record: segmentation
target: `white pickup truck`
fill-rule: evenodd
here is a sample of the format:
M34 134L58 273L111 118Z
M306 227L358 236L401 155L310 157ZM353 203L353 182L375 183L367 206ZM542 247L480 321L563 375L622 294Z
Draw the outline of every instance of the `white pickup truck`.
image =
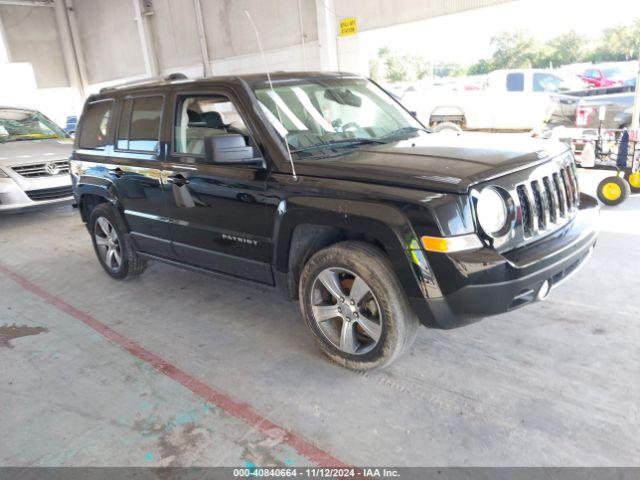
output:
M487 75L479 88L457 91L444 87L434 88L418 91L406 91L401 101L409 110L414 111L421 122L432 127L455 124L466 130L501 131L526 131L541 128L556 107L551 98L552 93L574 90L585 88L577 77L567 77L560 73L539 69L515 69L513 70L496 70Z

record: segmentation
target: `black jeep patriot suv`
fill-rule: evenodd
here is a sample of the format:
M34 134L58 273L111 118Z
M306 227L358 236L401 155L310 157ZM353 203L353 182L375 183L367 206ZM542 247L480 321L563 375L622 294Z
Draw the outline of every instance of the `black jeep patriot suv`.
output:
M431 133L397 102L371 81L354 75L317 73L279 74L269 78L261 75L195 80L170 80L106 89L87 99L70 162L75 196L102 268L117 280L141 274L150 258L204 272L215 272L278 287L300 302L302 315L325 353L337 362L354 370L385 366L410 346L419 324L437 328L454 328L488 315L506 312L545 296L584 262L596 241L597 202L579 191L572 152L560 144L514 136Z

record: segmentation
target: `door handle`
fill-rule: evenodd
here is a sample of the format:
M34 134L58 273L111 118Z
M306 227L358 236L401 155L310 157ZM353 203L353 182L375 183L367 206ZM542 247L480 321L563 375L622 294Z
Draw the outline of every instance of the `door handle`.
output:
M190 180L181 174L176 174L167 177L167 182L172 183L178 186L182 186L187 184L190 183Z
M115 175L116 177L120 178L125 175L126 172L119 167L114 168L116 169L111 170L111 173Z

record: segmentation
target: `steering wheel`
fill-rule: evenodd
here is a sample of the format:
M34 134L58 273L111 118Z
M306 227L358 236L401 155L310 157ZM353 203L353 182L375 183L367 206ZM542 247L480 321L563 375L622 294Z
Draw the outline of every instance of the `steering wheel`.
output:
M358 123L354 122L350 122L348 123L343 125L342 128L342 132L348 132L346 131L352 132L357 131L362 129L360 125Z

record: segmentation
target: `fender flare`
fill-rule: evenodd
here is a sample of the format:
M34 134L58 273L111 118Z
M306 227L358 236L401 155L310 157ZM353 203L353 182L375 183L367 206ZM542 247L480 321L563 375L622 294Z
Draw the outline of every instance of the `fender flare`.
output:
M283 200L279 206L274 235L274 248L273 257L275 270L283 274L289 274L289 254L295 229L301 225L314 225L338 228L350 234L359 235L378 242L384 249L408 297L423 297L426 293L424 285L424 272L430 272L425 255L415 255L416 250L421 252L418 239L408 220L400 210L390 205L343 199L310 197L296 197Z
M89 196L94 196L103 198L120 210L122 210L115 191L115 186L113 182L105 178L82 176L78 180L76 188L76 199L83 219L85 222L89 219L84 218L83 205L83 198Z

